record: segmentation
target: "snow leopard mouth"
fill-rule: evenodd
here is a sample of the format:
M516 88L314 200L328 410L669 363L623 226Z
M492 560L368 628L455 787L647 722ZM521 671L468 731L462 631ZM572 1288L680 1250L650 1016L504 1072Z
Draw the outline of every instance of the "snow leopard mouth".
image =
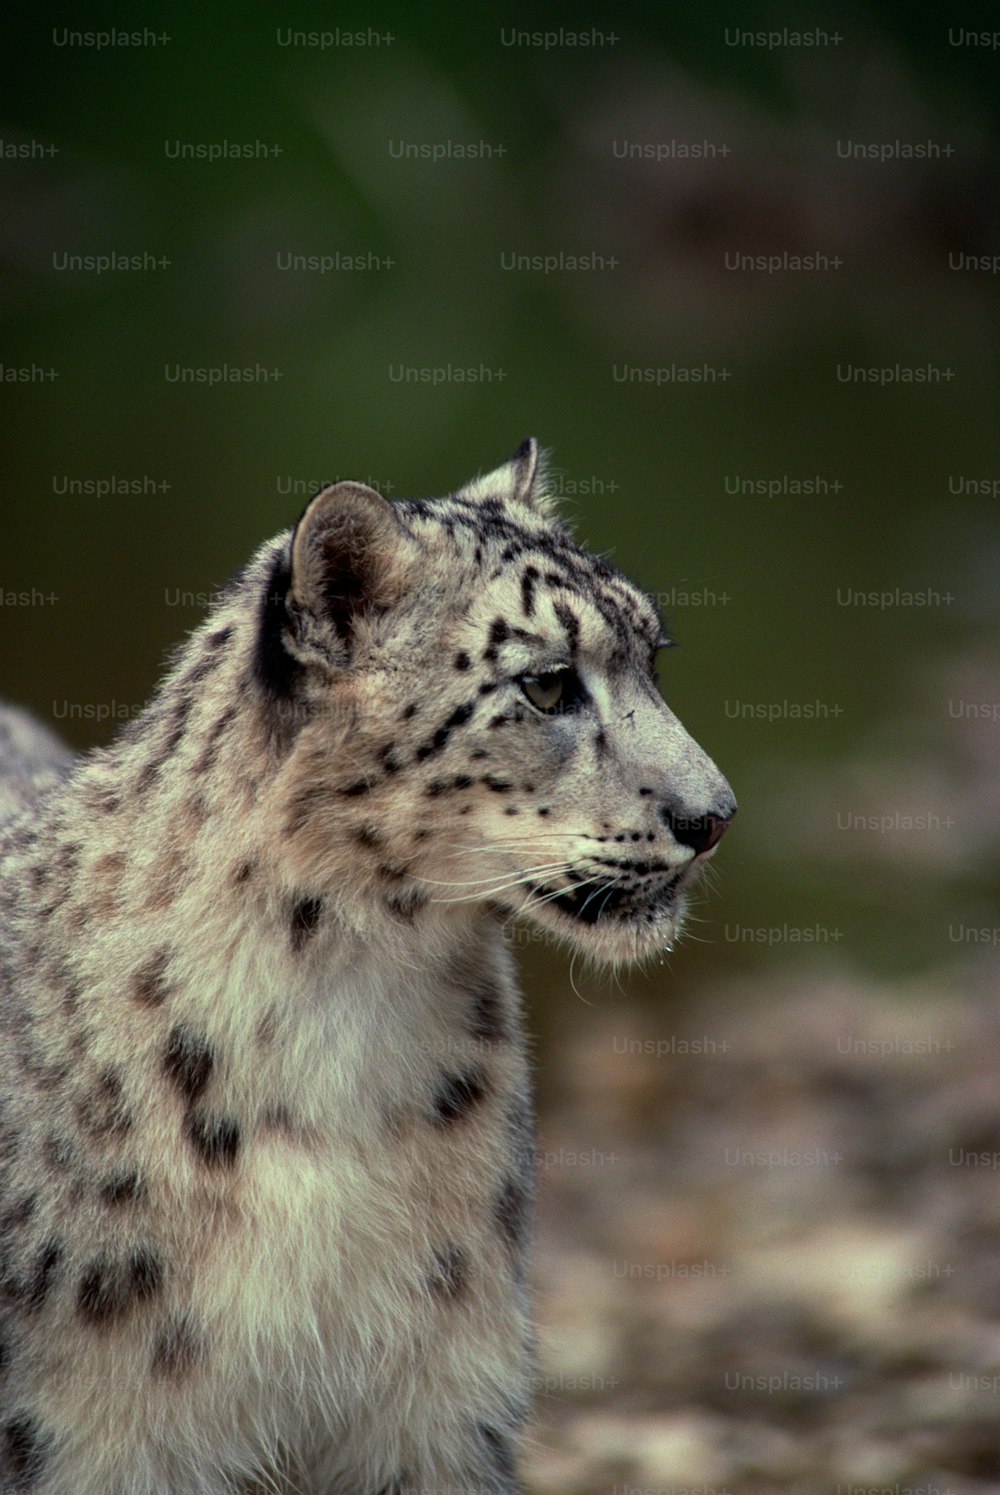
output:
M545 884L529 884L529 891L538 901L556 909L577 923L590 926L606 923L661 919L676 910L686 876L686 869L664 882L658 883L654 889L611 883L595 890L588 885L561 890Z

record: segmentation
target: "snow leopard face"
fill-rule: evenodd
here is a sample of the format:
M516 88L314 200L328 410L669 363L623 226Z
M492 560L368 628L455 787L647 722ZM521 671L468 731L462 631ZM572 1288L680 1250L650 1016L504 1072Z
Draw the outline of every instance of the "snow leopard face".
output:
M355 849L358 894L378 890L387 917L408 922L479 903L535 922L603 961L629 961L668 947L680 928L687 889L712 852L737 807L726 780L661 699L655 669L656 654L666 641L652 600L610 565L577 545L547 499L534 442L528 441L509 463L443 499L391 502L357 484L339 484L314 498L293 534L261 558L268 585L255 656L264 709L294 725L279 828L296 876L329 897L324 870L349 837Z

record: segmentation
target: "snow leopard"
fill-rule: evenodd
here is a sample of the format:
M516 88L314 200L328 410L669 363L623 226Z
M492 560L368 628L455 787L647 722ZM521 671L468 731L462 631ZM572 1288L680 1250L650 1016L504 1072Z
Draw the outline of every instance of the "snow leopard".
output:
M106 745L74 758L48 730L14 709L2 717L0 872L0 1489L37 1495L222 1495L259 1490L302 1495L509 1495L518 1488L518 1449L530 1410L534 1349L528 1263L536 1161L527 1043L507 924L517 918L612 967L658 955L680 932L687 893L736 811L730 786L662 700L655 659L667 640L654 601L606 560L580 546L559 516L534 439L508 461L444 498L390 501L363 483L339 482L314 496L295 525L261 546L178 650L149 704Z

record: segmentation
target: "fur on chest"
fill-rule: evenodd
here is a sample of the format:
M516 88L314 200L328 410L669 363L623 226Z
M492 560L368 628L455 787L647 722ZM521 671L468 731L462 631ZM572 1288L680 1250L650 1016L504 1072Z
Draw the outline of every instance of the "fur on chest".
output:
M58 981L39 976L26 1046L12 1050L24 1137L8 1181L14 1199L35 1194L31 1212L11 1235L5 1268L27 1295L19 1364L21 1388L37 1386L45 1423L62 1442L61 1460L79 1459L78 1430L106 1428L109 1449L118 1441L124 1403L151 1460L150 1489L186 1445L191 1458L209 1441L237 1467L276 1467L281 1446L301 1451L343 1427L345 1468L361 1467L373 1447L405 1447L402 1411L418 1403L495 1408L499 1383L514 1387L522 1373L527 1320L522 1278L533 1169L527 1076L516 989L502 948L488 925L473 958L433 939L394 952L320 941L294 969L266 938L226 943L222 913L193 945L163 925L152 949L120 940L80 970L80 988L68 1013ZM22 1061L28 1054L51 1074L72 1055L72 1076L42 1097L32 1093ZM33 1263L51 1258L54 1264L41 1288ZM53 1136L68 1144L66 1156L54 1167Z

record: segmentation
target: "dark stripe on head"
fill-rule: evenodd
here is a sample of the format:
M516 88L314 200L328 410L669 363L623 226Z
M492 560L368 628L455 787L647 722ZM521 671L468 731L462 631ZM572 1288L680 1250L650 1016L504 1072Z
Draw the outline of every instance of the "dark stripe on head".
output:
M522 606L525 616L533 616L535 606L534 591L539 574L538 569L533 565L528 565L522 574L521 581Z
M483 660L496 660L498 653L498 647L510 637L511 630L503 618L497 618L491 623L488 635L488 643L482 655Z
M575 654L578 646L580 633L580 625L577 616L567 604L557 598L553 603L553 611L566 632L568 644L571 654Z

